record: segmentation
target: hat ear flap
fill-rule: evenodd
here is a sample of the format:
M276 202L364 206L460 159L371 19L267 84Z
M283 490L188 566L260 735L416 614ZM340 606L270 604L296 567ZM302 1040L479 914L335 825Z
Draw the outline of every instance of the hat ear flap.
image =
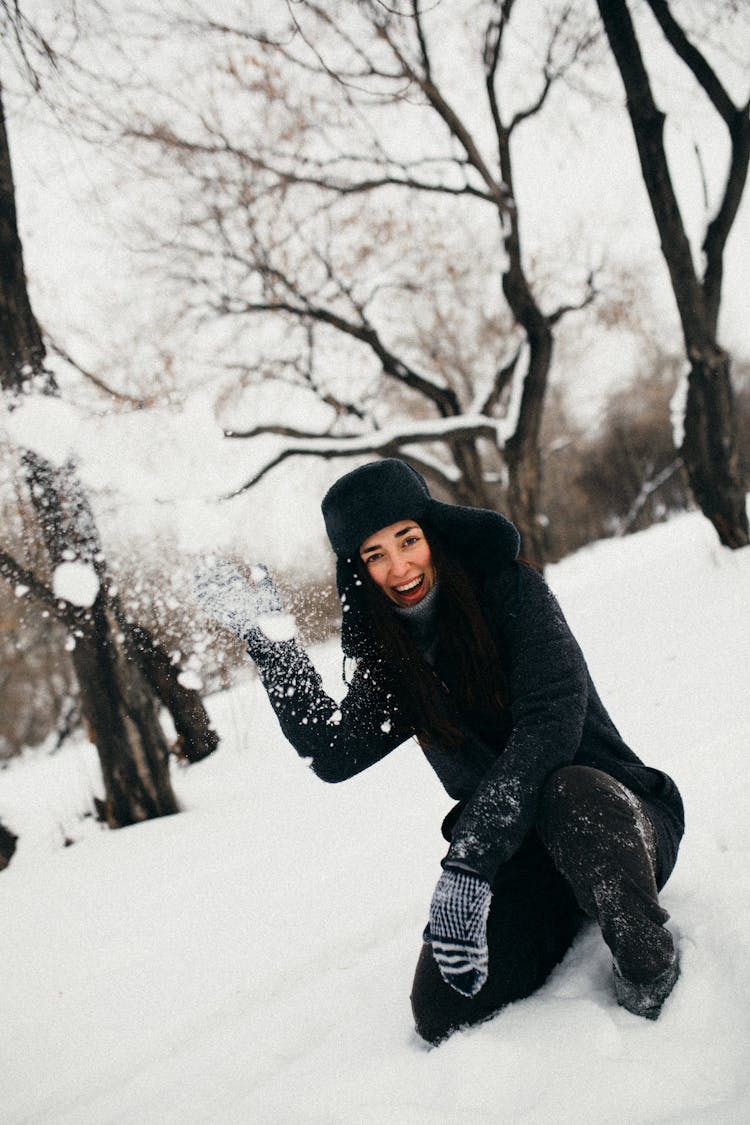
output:
M488 573L516 559L520 548L520 536L515 526L503 516L493 511L443 503L432 499L429 505L426 522L436 533L443 546L462 563L469 568Z

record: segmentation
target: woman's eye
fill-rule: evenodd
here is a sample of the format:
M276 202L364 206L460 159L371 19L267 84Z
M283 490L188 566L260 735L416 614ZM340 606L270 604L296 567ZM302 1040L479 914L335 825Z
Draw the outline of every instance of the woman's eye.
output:
M418 536L409 536L404 541L405 546L409 546L413 545L418 542Z

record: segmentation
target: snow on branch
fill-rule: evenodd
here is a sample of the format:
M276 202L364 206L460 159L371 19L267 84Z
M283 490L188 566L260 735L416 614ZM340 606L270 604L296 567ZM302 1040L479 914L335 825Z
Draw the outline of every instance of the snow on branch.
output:
M495 420L479 414L408 423L405 427L396 425L389 428L351 437L333 437L292 431L281 427L258 427L244 436L280 433L288 438L287 444L259 470L241 486L226 496L225 499L235 498L255 485L274 468L292 456L316 456L328 459L378 453L384 456L400 455L405 444L420 444L431 441L454 443L466 438L486 438L501 449L506 439L505 420Z

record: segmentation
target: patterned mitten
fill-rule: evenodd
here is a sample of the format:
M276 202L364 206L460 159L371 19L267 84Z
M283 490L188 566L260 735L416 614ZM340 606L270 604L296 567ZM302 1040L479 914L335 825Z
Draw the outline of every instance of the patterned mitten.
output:
M203 559L196 571L194 581L194 592L196 600L203 610L219 624L232 632L240 639L246 641L259 631L270 641L290 640L295 634L295 619L284 611L278 591L266 567L258 564L251 569L253 585L246 580L233 563L223 559Z
M424 940L431 943L434 957L441 975L446 982L457 991L467 996L475 996L486 982L488 974L488 952L486 928L492 895L489 883L477 875L461 869L446 867L437 885L431 902L429 923L424 935Z

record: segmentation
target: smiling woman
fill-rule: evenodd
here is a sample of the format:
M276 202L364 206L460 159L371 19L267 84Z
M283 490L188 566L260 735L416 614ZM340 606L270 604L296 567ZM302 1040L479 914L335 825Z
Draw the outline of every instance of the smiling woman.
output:
M360 547L360 556L372 580L383 590L387 597L398 605L406 607L414 605L421 601L435 585L435 574L430 547L420 526L410 521L400 521L381 529L367 539Z
M657 895L673 869L684 825L681 796L669 775L645 765L622 739L597 694L581 652L552 593L538 573L518 558L519 536L514 526L499 513L440 503L431 496L422 477L403 461L387 458L347 473L327 492L321 508L337 562L336 579L342 606L342 648L357 664L341 705L328 696L306 653L292 640L278 640L267 619L283 609L268 576L254 589L223 563L201 585L203 608L245 640L286 737L323 780L339 783L371 766L413 735L455 804L441 828L449 845L430 907L411 997L417 1032L434 1045L460 1027L482 1021L538 988L564 955L586 917L595 919L612 954L614 993L619 1004L637 1015L655 1020L678 977L678 957Z

